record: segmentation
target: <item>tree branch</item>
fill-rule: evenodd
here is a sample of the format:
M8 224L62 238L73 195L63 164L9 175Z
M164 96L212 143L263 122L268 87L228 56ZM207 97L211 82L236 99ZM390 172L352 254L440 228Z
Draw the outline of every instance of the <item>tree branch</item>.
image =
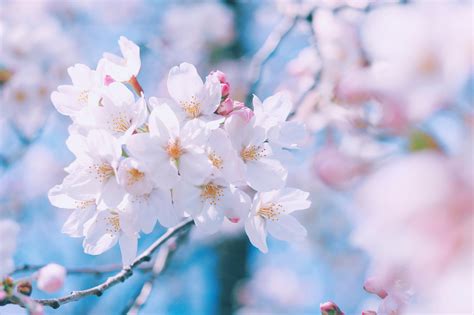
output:
M50 299L37 299L32 301L40 304L54 308L58 308L62 305L68 303L79 300L85 297L94 295L101 296L106 290L115 285L126 280L133 275L133 270L143 263L151 260L153 253L171 238L179 233L181 233L190 228L193 223L192 219L186 219L177 225L169 229L140 255L128 266L125 267L116 274L110 277L104 282L94 287L88 289L70 292L70 294L62 297ZM15 304L19 304L18 302L13 300L11 303Z
M247 105L251 103L252 96L256 89L260 81L263 72L263 68L265 65L276 52L284 38L289 34L296 24L299 17L300 16L297 15L283 18L281 22L274 28L264 43L251 60L249 68L249 80L250 84L246 100Z
M125 308L122 312L122 314L131 315L137 315L140 310L147 302L153 289L155 281L159 275L163 273L176 250L179 248L179 244L185 241L189 234L189 229L174 238L169 240L166 246L161 248L157 255L157 256L152 268L152 273L146 281L142 285L137 293L129 304Z

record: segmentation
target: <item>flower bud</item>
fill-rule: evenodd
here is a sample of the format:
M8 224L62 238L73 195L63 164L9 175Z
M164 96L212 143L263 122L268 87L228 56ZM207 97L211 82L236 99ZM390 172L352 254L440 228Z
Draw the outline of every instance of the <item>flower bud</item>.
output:
M6 292L1 289L0 290L0 301L4 300L7 296Z
M238 116L246 122L249 122L252 118L254 115L253 111L249 108L247 107L243 107L237 110L233 110L230 114L230 115L234 115Z
M104 85L106 86L108 86L112 83L116 81L109 75L106 75L104 78Z
M31 295L32 291L32 286L30 282L28 281L20 281L16 288L18 290L16 291L24 295L29 296Z
M361 315L376 315L378 314L374 311L370 310L364 310Z
M49 264L39 270L38 276L38 280L37 285L40 290L50 293L54 292L60 289L63 285L66 274L66 270L62 265L54 264Z
M234 102L232 99L228 98L225 99L225 100L221 102L221 103L217 109L217 113L220 115L225 116L229 115L232 111L234 107Z
M218 78L218 79L221 84L221 91L222 99L226 99L229 96L230 92L230 85L228 81L227 80L225 73L222 72L218 70L210 72L212 73L209 74L212 75Z
M329 302L321 303L320 305L321 315L344 315L344 314L334 302L328 301Z
M384 298L387 296L387 292L383 289L380 283L377 282L375 278L368 278L365 282L363 287L365 291L378 295L379 297L383 299Z

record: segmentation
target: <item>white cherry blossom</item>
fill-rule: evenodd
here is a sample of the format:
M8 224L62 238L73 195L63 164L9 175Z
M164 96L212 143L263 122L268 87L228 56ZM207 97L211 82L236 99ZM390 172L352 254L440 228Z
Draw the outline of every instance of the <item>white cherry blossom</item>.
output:
M212 166L205 153L204 146L207 138L206 131L202 124L196 120L186 122L182 128L176 115L168 105L163 103L157 104L157 99L151 99L150 103L155 104L155 108L150 115L148 124L149 128L149 133L145 133L133 135L127 144L128 149L132 155L143 161L154 174L154 182L160 187L170 188L178 180L178 173L182 179L197 184L201 184L204 180L212 171Z
M136 256L137 250L137 243L139 227L136 218L128 212L117 210L106 209L97 212L89 221L85 223L84 230L85 237L83 243L85 253L93 255L99 255L113 247L119 241L123 265L125 266L130 264Z
M311 202L307 200L309 193L293 188L282 188L284 189L259 193L255 195L252 205L251 210L245 223L245 230L251 243L265 254L268 250L266 239L268 233L278 239L288 241L298 241L304 238L307 233L305 228L294 218L290 214L297 210L303 210L310 207Z
M126 82L138 75L141 66L140 53L140 48L134 43L123 36L121 36L118 42L123 57L118 56L110 53L103 53L104 67L104 71L105 75L109 75L115 80L121 82Z
M82 64L77 64L68 68L68 73L72 81L72 85L62 85L58 87L58 91L54 91L51 95L51 100L56 109L63 115L71 116L73 118L83 109L88 106L98 106L100 101L102 84L100 81L100 76L97 72Z
M255 116L247 123L238 116L232 116L225 122L225 129L227 132L234 148L238 152L240 160L244 165L244 172L247 183L250 187L258 191L267 191L283 187L287 176L287 171L278 160L274 159L272 149L266 141L266 134L264 128L256 124Z
M169 73L167 84L169 94L175 102L173 104L180 119L186 121L196 119L205 122L210 128L217 128L224 119L223 117L214 113L220 105L221 99L221 84L217 76L213 75L207 76L204 84L202 80L194 66L188 63L183 63L178 66L173 67Z
M242 191L220 179L211 179L200 185L195 185L188 183L182 183L173 189L173 196L177 209L186 214L192 216L197 227L207 233L215 233L221 225L225 217L237 221L245 215L250 205L249 197Z

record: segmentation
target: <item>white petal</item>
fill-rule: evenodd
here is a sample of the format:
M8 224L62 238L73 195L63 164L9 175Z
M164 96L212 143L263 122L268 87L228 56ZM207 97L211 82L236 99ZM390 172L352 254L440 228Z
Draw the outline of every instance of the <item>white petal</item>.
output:
M85 237L83 241L84 252L88 254L95 255L101 254L109 249L114 246L117 242L118 238L118 234L108 231L108 228L106 218L110 215L110 211L100 211L92 218L86 223L84 227L84 231Z
M170 95L178 102L191 100L191 98L199 93L203 87L203 83L195 67L188 63L183 63L178 66L172 68L169 73L167 84L168 90Z
M268 250L266 240L266 235L265 220L259 216L251 214L247 219L245 223L245 229L246 233L249 238L250 242L262 252L267 254Z
M150 202L153 202L155 209L156 207L157 215L158 219L161 225L165 227L171 227L175 225L179 222L182 217L182 213L176 209L172 203L171 194L171 190L160 190L156 189L152 194Z
M124 233L119 237L119 242L121 253L122 258L122 262L124 266L127 266L131 264L135 258L137 254L137 236L133 235L129 235Z
M150 104L153 104L154 108L150 115L149 120L150 135L155 136L160 136L168 141L170 138L174 138L178 136L180 132L180 125L179 120L176 114L168 104L161 101L155 98L150 98Z
M219 105L221 100L221 86L220 82L216 76L210 75L206 77L206 81L204 87L201 91L197 97L201 104L201 114L205 115L209 115L213 114Z
M116 181L115 177L108 179L104 186L101 194L98 201L100 207L111 208L116 208L120 203L123 199L125 195L125 191L123 187Z
M198 215L193 218L197 228L207 234L212 234L217 232L221 226L224 218L223 212L215 206L208 203L207 202L202 212Z
M281 204L283 208L285 213L288 214L296 210L301 210L308 209L312 203L308 200L309 193L298 189L285 187L279 191L277 196L275 198L277 203Z
M96 211L95 207L90 207L85 209L78 209L73 211L68 218L64 224L62 228L62 233L66 234L72 237L80 237L84 236L84 224L93 217Z
M178 211L183 213L185 212L191 215L196 215L202 211L203 204L201 200L201 189L193 185L186 182L179 182L173 190L173 197L174 203Z
M276 160L264 158L262 158L256 161L251 161L247 163L246 176L249 186L258 191L267 191L280 188L284 186L287 176L287 172L280 162Z
M281 240L290 241L300 241L306 237L307 233L306 229L299 223L296 219L289 215L280 215L276 221L267 220L267 228L269 233L274 237Z
M204 152L195 151L187 152L180 157L179 164L179 171L184 180L197 185L202 184L211 173L212 171L212 165L209 160L207 156Z

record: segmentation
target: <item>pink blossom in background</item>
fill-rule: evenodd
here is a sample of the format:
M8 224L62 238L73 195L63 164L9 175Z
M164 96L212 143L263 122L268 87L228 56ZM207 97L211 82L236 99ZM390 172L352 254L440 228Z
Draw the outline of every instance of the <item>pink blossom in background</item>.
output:
M54 263L50 263L38 271L37 285L40 290L50 293L56 292L62 288L65 280L66 274L66 269L62 266Z

